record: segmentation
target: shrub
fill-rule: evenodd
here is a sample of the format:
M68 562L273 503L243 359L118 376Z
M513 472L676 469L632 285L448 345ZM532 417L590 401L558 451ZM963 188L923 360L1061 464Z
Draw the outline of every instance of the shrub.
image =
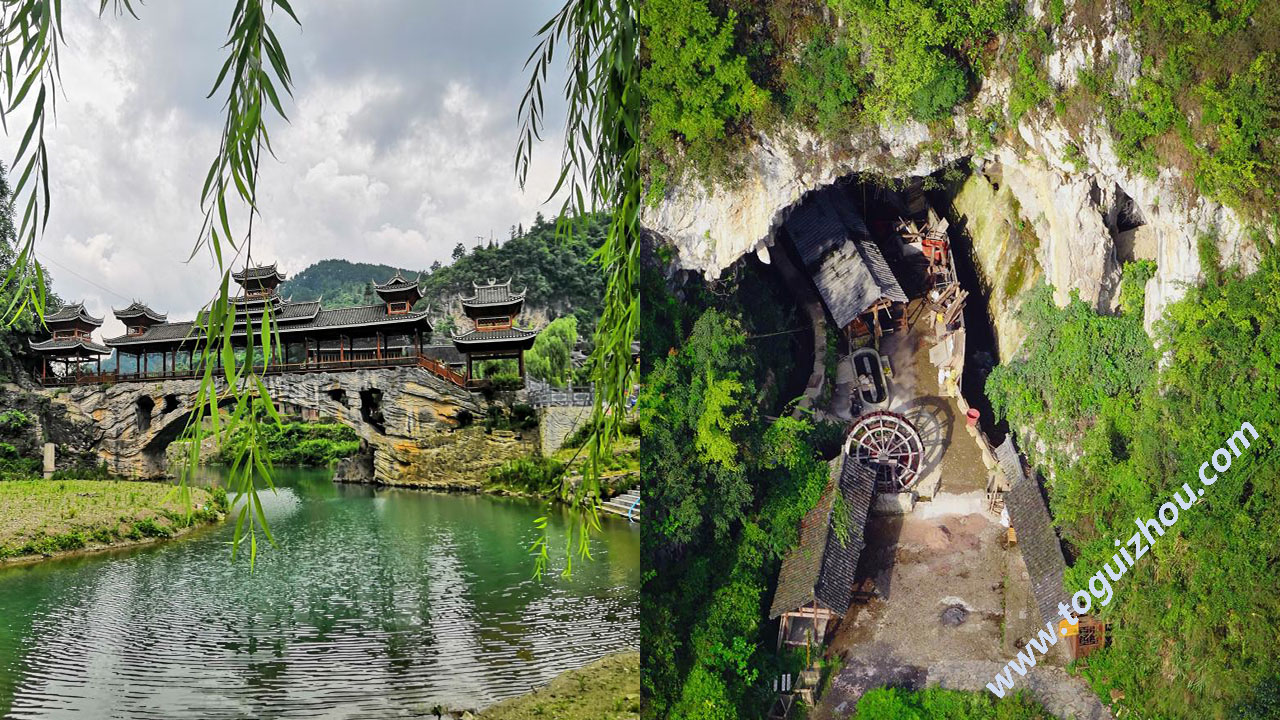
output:
M539 495L549 494L557 489L564 470L564 464L554 459L537 456L528 458L519 458L508 461L501 466L490 470L490 482L493 486L524 491Z
M786 113L825 134L831 135L848 129L854 121L856 105L862 90L861 83L866 74L856 61L856 50L842 41L833 42L823 34L809 41L803 48L799 62L785 67L781 78L787 100Z
M647 141L656 153L645 153L667 167L654 175L655 191L660 194L668 172L674 181L691 168L698 168L700 177L718 177L730 160L724 140L754 113L767 105L769 95L748 76L747 59L734 49L737 14L731 9L722 18L713 13L706 0L651 0L640 6L639 19L647 56L639 87L647 107Z

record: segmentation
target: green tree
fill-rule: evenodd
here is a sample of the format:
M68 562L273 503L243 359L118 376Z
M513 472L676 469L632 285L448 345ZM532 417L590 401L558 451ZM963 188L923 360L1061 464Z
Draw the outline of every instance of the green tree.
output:
M572 368L570 361L571 354L578 341L577 322L575 317L569 316L554 320L543 329L539 334L526 358L526 369L530 376L548 382L557 387L565 385L569 379Z
M677 167L696 167L703 164L717 164L725 155L717 150L733 130L768 103L768 94L757 86L748 73L747 59L734 50L736 13L730 9L722 19L713 13L706 0L648 0L641 7L639 16L647 52L647 64L640 80L640 89L647 102L647 134L649 147L671 161L684 156Z

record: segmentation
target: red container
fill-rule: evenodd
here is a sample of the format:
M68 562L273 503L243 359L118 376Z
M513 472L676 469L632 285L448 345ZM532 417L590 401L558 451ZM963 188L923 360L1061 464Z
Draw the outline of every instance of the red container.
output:
M977 408L972 408L966 413L967 421L967 425L971 427L976 427L981 412Z

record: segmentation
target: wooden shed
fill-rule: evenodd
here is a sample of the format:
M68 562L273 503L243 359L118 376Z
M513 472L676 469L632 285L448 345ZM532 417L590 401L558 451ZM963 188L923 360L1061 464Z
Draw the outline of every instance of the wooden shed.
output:
M830 631L850 607L858 561L864 545L865 525L874 492L875 474L864 465L842 457L831 461L829 482L819 502L802 520L799 544L788 552L783 562L770 612L770 619L779 619L778 648L824 643ZM838 520L833 514L837 490L841 495L846 516Z
M901 320L907 297L879 248L871 238L863 219L838 188L828 187L809 195L786 219L784 228L834 323L843 331L855 335L873 334L878 337Z

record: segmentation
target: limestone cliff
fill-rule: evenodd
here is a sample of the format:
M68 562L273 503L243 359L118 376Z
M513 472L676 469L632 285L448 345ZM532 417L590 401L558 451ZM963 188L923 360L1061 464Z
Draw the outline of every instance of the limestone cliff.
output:
M358 462L344 469L347 479L445 489L475 489L481 486L489 469L507 460L536 452L537 443L533 433L490 432L473 420L484 415L483 399L416 369L383 369L324 373L303 373L269 376L265 384L280 410L334 419L355 429L367 451L368 473L360 475ZM113 472L134 477L157 477L167 473L165 449L181 434L190 417L200 382L193 380L168 380L145 383L124 383L108 386L89 385L44 392L48 398L95 432L89 447Z
M1116 303L1121 261L1146 257L1158 262L1157 274L1148 282L1145 324L1149 331L1166 306L1201 278L1196 242L1204 232L1216 233L1222 258L1251 272L1260 259L1239 216L1230 209L1194 193L1179 172L1166 169L1153 179L1122 166L1100 107L1084 119L1042 108L1026 113L1015 127L990 143L976 137L969 127L986 125L977 118L988 108L1006 109L1012 82L997 70L991 73L973 101L959 109L952 122L929 127L913 122L868 129L853 137L823 140L801 129L783 127L754 138L745 161L745 179L733 186L708 190L695 181L670 188L660 203L644 210L643 223L676 247L679 265L713 278L745 254L754 251L766 260L775 230L804 193L858 172L901 178L929 174L965 157L997 187L1011 226L1021 224L1034 235L1034 268L1026 268L1027 279L1039 272L1056 288L1056 299L1064 304L1072 289L1101 310ZM1073 22L1077 3L1068 3L1066 29L1045 61L1051 85L1060 93L1076 86L1080 68L1113 67L1117 86L1133 85L1141 60L1111 10L1087 21ZM1010 261L1003 247L992 247L984 262L991 266ZM1000 329L1012 327L1009 302L997 308ZM1026 10L1035 18L1043 16L1046 2L1029 1Z

